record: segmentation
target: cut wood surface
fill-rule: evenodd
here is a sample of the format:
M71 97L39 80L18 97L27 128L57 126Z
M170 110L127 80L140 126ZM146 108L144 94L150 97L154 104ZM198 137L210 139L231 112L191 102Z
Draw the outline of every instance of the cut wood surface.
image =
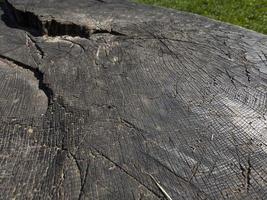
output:
M238 27L219 22L193 14L166 9L146 6L122 0L9 0L2 3L0 30L0 199L43 199L140 200L163 199L169 200L190 199L267 199L267 36Z

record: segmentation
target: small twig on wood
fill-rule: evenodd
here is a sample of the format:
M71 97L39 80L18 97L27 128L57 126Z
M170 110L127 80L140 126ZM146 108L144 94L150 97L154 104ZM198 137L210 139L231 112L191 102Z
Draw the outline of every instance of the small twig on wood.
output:
M170 196L165 190L158 182L151 174L147 173L151 178L156 185L167 200L172 200L172 198Z

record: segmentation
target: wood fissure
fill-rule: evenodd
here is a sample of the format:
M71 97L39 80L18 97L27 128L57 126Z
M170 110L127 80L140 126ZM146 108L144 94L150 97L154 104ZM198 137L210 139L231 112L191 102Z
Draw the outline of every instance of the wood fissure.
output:
M37 80L38 80L39 84L39 89L43 91L45 94L48 100L48 106L52 104L53 103L54 93L52 89L50 88L49 84L44 81L44 74L40 69L36 68L30 66L13 59L0 54L0 58L5 61L10 62L23 69L25 69L31 71L34 75Z
M53 16L51 20L42 20L40 16L38 16L31 12L26 11L22 11L15 8L6 0L5 0L4 9L5 13L9 19L13 19L14 23L16 23L18 28L23 28L29 31L36 36L43 36L45 35L53 37L60 36L66 36L86 38L89 39L91 35L98 34L108 34L116 36L127 36L124 34L111 29L107 30L99 28L100 29L92 29L84 25L66 22L61 22L53 18ZM103 3L105 1L99 1Z

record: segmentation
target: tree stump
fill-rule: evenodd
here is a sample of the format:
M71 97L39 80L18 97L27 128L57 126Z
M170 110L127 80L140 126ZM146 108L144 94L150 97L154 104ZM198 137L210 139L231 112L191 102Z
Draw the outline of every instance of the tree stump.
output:
M265 35L189 13L141 5L123 0L6 0L2 5L0 27L0 109L1 113L0 126L1 199L90 199L94 200L121 199L165 199L169 200L188 199L267 199L267 128L266 124L267 84L267 36Z

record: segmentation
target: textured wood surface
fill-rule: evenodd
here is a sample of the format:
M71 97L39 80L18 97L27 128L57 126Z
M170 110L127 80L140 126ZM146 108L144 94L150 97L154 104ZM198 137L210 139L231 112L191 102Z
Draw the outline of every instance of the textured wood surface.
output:
M152 199L267 199L267 128L266 124L267 84L267 36L192 14L165 9L149 7L121 0L8 0L2 5L0 27L0 193L0 199L90 199L94 200L119 199L147 200Z

